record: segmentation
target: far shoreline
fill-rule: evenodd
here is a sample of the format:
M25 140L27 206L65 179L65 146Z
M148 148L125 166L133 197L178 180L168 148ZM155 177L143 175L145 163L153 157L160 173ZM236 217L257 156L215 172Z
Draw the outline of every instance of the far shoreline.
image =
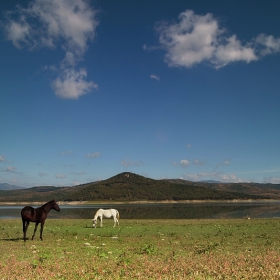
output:
M206 203L259 203L280 203L280 200L274 199L252 199L244 200L236 199L234 200L175 200L170 200L152 201L148 200L128 201L110 201L112 200L104 201L57 201L58 206L59 205L92 205L96 204L103 205L110 205L133 204L139 204L137 205L146 204L183 204ZM28 202L1 202L0 200L0 205L7 205L5 206L14 205L39 205L39 206L45 203L46 203L46 201Z

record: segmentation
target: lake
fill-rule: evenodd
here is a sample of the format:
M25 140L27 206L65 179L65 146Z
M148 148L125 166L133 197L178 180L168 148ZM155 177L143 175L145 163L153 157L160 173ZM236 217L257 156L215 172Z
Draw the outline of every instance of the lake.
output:
M115 208L119 210L120 214L120 219L214 219L225 218L229 219L250 217L251 218L280 218L280 201L255 201L249 202L209 202L175 203L140 203L118 204L98 204L82 205L84 204L74 205L70 204L66 205L60 205L61 210L59 213L53 210L49 213L48 218L63 219L92 219L99 208ZM20 212L24 205L0 205L0 219L20 219ZM34 207L42 206L40 205L35 205Z

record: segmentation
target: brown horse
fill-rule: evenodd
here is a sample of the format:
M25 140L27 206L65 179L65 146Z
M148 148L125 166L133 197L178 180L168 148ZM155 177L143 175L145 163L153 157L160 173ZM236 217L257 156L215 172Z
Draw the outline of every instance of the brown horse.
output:
M59 212L60 211L60 207L56 204L55 200L52 200L37 208L36 209L30 206L26 206L21 210L21 214L23 226L23 238L25 242L26 240L26 233L30 222L34 222L36 223L32 239L32 241L34 237L39 223L41 223L40 235L40 239L43 240L42 235L45 221L50 210L53 209Z

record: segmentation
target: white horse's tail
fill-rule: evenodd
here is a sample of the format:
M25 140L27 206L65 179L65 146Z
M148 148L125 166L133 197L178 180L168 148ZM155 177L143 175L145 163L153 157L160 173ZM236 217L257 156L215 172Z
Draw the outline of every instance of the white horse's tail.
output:
M116 216L119 221L120 217L118 210L116 210Z

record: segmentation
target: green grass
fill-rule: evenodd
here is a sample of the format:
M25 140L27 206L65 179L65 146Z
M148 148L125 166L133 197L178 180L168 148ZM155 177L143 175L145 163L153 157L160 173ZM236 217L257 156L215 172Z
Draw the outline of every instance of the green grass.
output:
M91 225L91 220L55 220L47 219L43 235L44 241L39 240L39 228L33 241L30 239L34 228L34 224L29 228L27 236L30 238L25 243L22 239L21 220L0 220L0 279L7 279L280 279L280 220L276 219L226 220L120 220L120 228L112 228L113 220L103 220L104 227L93 229Z

